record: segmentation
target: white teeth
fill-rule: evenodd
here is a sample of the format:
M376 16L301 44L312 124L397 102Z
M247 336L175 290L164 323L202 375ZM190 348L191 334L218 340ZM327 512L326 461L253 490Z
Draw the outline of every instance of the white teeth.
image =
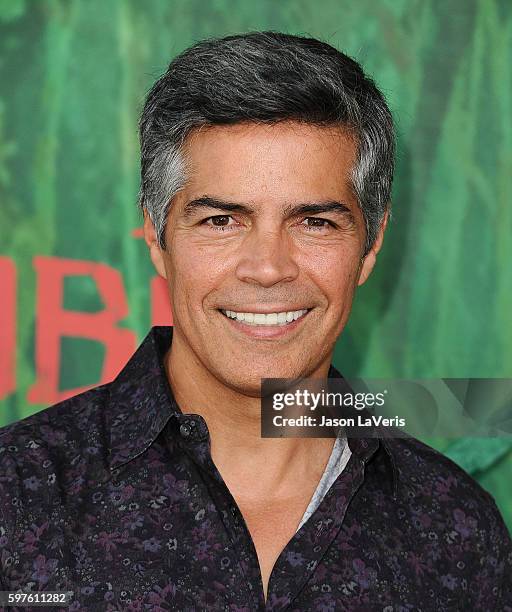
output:
M302 310L282 312L277 312L265 314L261 313L254 313L236 312L228 310L221 310L227 317L241 321L249 325L284 325L297 319L307 313L308 309L302 309Z

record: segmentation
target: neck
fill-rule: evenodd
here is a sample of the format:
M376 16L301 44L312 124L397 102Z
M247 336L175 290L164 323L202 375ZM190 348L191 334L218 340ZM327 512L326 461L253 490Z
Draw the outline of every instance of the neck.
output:
M270 490L274 498L285 498L297 490L297 483L312 480L318 480L323 472L334 443L333 438L261 438L261 398L247 395L216 378L202 363L175 328L171 346L164 359L167 376L175 398L183 413L199 414L205 419L210 433L211 455L214 462L234 496L253 497L257 499L268 498ZM316 378L327 378L330 362L330 355L313 374Z

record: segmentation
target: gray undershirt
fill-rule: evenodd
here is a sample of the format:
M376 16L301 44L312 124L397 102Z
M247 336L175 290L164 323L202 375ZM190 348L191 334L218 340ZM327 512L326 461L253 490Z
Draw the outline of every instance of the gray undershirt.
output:
M322 477L319 482L315 491L296 531L298 531L314 512L318 507L332 485L343 470L348 462L352 453L347 442L345 431L341 428L336 439L329 459Z

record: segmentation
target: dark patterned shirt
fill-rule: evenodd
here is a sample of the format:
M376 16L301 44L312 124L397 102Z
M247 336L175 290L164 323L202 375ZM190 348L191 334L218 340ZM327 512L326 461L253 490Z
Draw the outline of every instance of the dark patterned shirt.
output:
M172 327L154 327L115 381L84 392L0 430L0 582L3 590L74 591L70 610L138 611L145 610L253 612L258 611L442 611L447 610L512 611L512 543L492 496L447 457L415 439L349 438L351 458L312 515L284 547L273 568L265 603L256 550L242 514L212 460L207 424L199 414L183 414L173 397L162 362L172 339ZM342 376L331 366L329 377Z

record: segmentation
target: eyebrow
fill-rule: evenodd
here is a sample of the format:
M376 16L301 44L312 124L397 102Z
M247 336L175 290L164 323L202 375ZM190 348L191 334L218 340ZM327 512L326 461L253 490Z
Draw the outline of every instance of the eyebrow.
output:
M331 212L348 219L354 226L356 222L354 215L349 207L345 204L341 202L329 200L330 201L300 203L288 205L283 210L284 216L291 217L306 214L314 214ZM188 219L193 216L196 211L203 208L217 209L226 212L238 212L248 214L253 214L257 211L252 207L246 204L231 202L208 196L204 196L187 202L183 210L183 218Z

